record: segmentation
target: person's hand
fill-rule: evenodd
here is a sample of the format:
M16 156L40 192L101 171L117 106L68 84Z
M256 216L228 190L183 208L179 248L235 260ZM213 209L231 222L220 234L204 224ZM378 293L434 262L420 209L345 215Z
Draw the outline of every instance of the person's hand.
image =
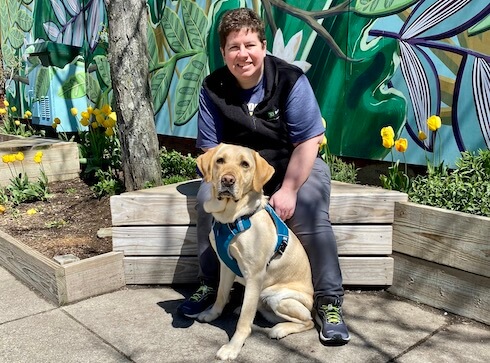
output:
M295 211L296 204L297 200L297 196L296 192L288 190L281 188L275 193L270 197L269 203L274 209L278 216L284 221L292 217Z

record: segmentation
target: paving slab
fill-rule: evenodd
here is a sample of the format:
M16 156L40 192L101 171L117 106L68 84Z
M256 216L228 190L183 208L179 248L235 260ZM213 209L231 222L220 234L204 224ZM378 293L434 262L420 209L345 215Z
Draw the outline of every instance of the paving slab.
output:
M53 309L57 306L49 302L18 280L5 269L0 267L0 324L18 319Z
M237 319L229 307L217 321L207 324L179 316L176 312L177 306L194 291L195 286L129 286L117 291L61 307L57 307L32 291L0 267L0 362L17 363L70 362L94 362L171 363L216 362L214 353L233 336ZM246 342L236 362L321 363L325 362L382 363L431 363L490 362L490 326L459 317L393 295L385 291L364 291L346 291L344 310L346 320L351 332L351 343L341 347L328 347L321 344L316 329L277 340L267 338L268 323L259 317L255 321L252 334Z

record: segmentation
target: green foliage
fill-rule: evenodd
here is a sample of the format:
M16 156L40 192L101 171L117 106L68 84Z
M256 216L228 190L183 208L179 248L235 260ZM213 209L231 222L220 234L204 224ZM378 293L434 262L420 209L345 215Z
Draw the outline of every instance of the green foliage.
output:
M467 151L462 153L456 164L456 169L450 173L444 168L436 168L428 169L428 174L415 177L412 182L412 187L408 194L410 201L431 206L437 207L484 216L490 216L490 150L479 150L477 154Z
M2 190L0 190L0 201L4 204L11 204L15 206L26 202L43 201L49 197L48 185L48 181L44 171L41 171L41 175L36 182L30 181L27 175L21 173L10 180L10 184Z
M330 153L326 139L324 137L324 142L320 147L319 153L322 159L329 165L331 173L331 179L336 181L349 183L353 184L357 184L357 174L358 168L356 168L354 163L348 163L344 161L338 157Z
M95 170L95 177L97 181L95 183L91 188L94 192L99 199L105 195L115 195L120 193L124 190L124 186L122 181L117 176L117 171L113 170L111 168L105 171L101 169Z
M189 153L186 157L179 152L174 150L168 151L164 146L160 150L160 161L162 169L162 176L163 184L167 184L179 181L183 181L197 178L197 167L196 160Z
M408 192L411 187L411 181L407 174L406 169L405 171L399 170L399 160L398 160L388 168L388 175L383 175L385 174L380 175L380 179L382 184L382 187L389 190L395 190L403 192Z

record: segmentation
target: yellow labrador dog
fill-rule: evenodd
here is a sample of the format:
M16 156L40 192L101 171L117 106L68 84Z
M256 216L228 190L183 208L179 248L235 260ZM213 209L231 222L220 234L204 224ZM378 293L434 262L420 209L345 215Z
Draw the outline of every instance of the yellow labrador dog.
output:
M217 358L224 360L235 359L239 353L246 339L250 335L253 321L258 309L271 323L278 323L269 331L269 337L279 339L291 334L308 330L314 326L311 315L313 300L313 289L310 265L305 251L299 240L284 224L285 236L282 244L278 239L279 219L266 210L268 206L268 198L264 196L262 188L274 173L273 167L255 151L245 147L226 144L220 144L197 158L197 163L205 181L212 183L212 196L204 204L203 208L214 216L215 224L210 234L210 241L220 257L221 266L217 300L213 306L199 315L198 320L202 322L210 322L219 317L228 301L230 291L235 279L245 286L244 298L236 330L230 342L221 347L217 353ZM228 245L225 252L221 251L220 255L214 230L217 224L229 229L242 223L248 224L248 229L234 232L228 239ZM235 272L226 265L222 257L223 253L236 263Z

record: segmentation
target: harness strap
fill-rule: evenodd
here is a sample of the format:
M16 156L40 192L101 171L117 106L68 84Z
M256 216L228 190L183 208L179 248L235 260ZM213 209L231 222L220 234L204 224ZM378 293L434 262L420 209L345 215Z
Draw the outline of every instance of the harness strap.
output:
M213 231L215 236L217 253L223 262L239 277L243 277L236 260L229 252L229 246L233 237L251 227L250 216L239 217L234 223L223 224L215 220L213 223ZM287 246L289 239L289 232L287 226L279 217L268 203L265 208L273 220L276 227L278 237L274 253L267 265L276 257L283 254Z

